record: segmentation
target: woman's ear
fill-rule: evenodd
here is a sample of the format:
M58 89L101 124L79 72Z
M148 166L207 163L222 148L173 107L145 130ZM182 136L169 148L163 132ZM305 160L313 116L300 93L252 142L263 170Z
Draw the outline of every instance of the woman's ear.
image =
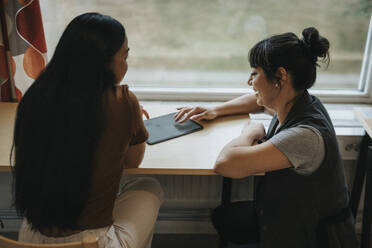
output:
M286 69L283 67L279 67L276 72L276 76L279 80L280 84L282 84L286 82L287 82L288 77L288 73Z
M283 83L286 83L288 78L288 74L287 70L283 67L279 67L276 71L275 75L278 80L278 83L281 84L282 87Z

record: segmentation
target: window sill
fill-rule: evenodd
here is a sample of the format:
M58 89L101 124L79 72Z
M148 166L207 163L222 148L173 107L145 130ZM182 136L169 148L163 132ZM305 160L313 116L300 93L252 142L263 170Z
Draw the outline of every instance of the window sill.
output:
M250 93L254 92L249 87L245 88L191 88L182 88L138 87L129 87L136 94L139 99L149 101L215 101L225 101L230 100L244 94ZM372 99L369 93L356 90L310 90L310 93L319 97L323 102L332 103L358 103L363 104L372 102Z

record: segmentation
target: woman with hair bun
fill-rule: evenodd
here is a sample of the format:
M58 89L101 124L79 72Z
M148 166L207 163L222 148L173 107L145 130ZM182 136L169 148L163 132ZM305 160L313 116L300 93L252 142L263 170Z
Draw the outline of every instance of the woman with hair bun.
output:
M123 25L111 17L97 13L86 13L76 17L68 24L59 41L52 58L46 68L27 91L18 106L14 134L15 161L14 170L14 203L18 213L25 218L19 233L19 241L37 243L62 243L82 240L85 235L94 234L98 239L99 247L128 248L142 248L151 246L154 227L163 198L163 192L159 182L150 178L137 178L120 184L124 169L138 167L143 158L146 140L148 135L142 119L142 110L135 95L129 90L127 85L119 85L128 70L127 58L129 54L128 39Z
M319 58L329 64L329 41L320 35L316 28L311 27L304 30L300 39L293 33L279 34L259 42L249 51L249 60L252 70L247 84L252 86L255 94L242 96L215 107L206 108L201 106L180 108L174 119L181 122L190 118L196 120L211 120L220 116L265 111L272 114L273 118L266 134L262 124L249 121L243 128L240 136L234 139L223 148L215 163L215 172L223 176L233 178L242 178L259 173L266 173L255 178L255 198L253 202L238 202L219 206L213 211L212 221L222 240L239 244L260 243L260 247L271 248L300 248L339 247L351 248L358 247L354 227L354 220L349 207L349 196L344 174L343 164L338 147L336 135L330 118L325 108L318 98L309 94L308 89L313 86L316 79L316 70Z

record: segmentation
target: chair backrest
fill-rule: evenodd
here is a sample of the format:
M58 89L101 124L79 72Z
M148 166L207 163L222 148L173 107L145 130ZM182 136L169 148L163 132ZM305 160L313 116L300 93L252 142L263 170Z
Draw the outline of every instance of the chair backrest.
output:
M56 244L43 244L29 243L17 241L12 240L7 238L0 235L0 248L98 248L98 241L95 235L89 235L85 236L81 242L75 242Z

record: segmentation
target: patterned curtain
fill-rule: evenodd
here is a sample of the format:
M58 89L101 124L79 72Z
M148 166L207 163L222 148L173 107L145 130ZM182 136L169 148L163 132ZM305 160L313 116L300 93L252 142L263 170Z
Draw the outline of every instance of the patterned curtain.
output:
M23 94L37 77L46 65L46 53L47 51L40 9L39 0L0 0L0 19L1 23L0 42L0 101L5 102L15 102L20 100Z

